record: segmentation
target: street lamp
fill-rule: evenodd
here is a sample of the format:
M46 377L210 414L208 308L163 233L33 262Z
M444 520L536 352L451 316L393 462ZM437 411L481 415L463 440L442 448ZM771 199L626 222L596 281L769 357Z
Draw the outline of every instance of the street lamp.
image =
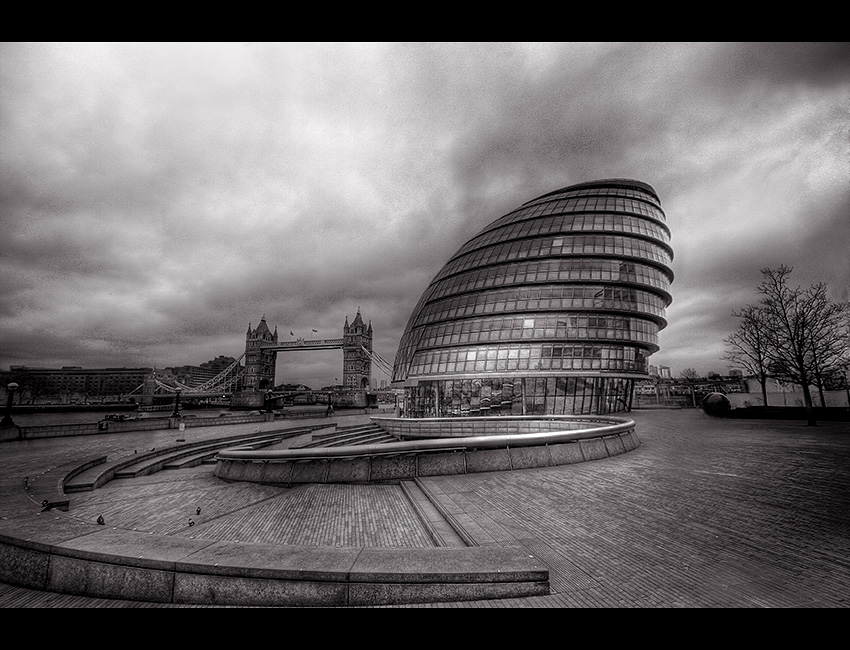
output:
M4 416L0 423L0 427L7 427L14 426L14 423L11 417L13 398L14 391L18 389L18 383L12 382L7 385L8 398Z
M181 390L176 388L175 395L175 400L173 414L172 412L171 417L181 417L180 408L180 398Z

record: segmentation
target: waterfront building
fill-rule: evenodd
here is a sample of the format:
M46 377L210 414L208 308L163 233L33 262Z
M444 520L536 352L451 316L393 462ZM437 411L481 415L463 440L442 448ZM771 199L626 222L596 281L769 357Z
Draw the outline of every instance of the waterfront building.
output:
M197 386L218 375L235 361L233 357L219 356L198 366L190 365L162 368L143 367L139 368L85 368L78 366L64 366L58 369L29 367L21 365L11 365L9 372L0 372L0 383L4 386L13 380L19 384L17 400L23 404L74 404L97 403L105 401L139 401L145 393L152 393L155 388L154 379L191 387Z
M213 359L198 365L187 365L165 368L165 372L169 373L172 378L185 386L194 387L201 385L217 376L232 365L237 360L229 356L220 355Z
M102 399L120 400L140 387L147 376L153 372L153 368L110 368L94 369L77 366L64 366L59 369L29 367L20 365L11 365L9 372L0 372L0 382L3 386L13 381L19 384L17 400L24 404L51 404L85 403L95 398Z
M673 280L670 233L658 194L650 185L636 180L612 179L580 183L541 195L489 224L457 250L426 288L409 319L396 356L393 371L393 386L404 389L403 414L408 417L479 416L507 414L601 414L629 410L635 381L648 378L648 357L658 349L658 332L666 326L666 309L671 301L670 286Z

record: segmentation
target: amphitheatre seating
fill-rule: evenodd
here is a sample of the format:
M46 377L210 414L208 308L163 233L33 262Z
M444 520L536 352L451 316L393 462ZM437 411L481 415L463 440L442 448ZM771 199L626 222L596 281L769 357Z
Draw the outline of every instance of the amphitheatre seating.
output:
M216 476L229 480L253 480L244 473L263 472L260 482L286 484L329 481L399 481L437 546L426 548L352 548L254 544L120 530L69 517L39 518L28 511L0 523L0 581L50 591L154 602L209 605L214 604L261 606L361 606L524 597L549 594L549 570L533 555L522 549L497 546L473 546L450 521L418 486L418 476L533 467L579 462L623 453L639 445L631 421L601 418L574 422L580 428L572 430L570 417L536 421L520 418L486 421L486 426L498 425L490 435L469 435L476 422L409 421L375 418L388 435L377 437L370 427L349 428L327 437L317 431L335 424L225 437L201 443L184 443L127 455L111 463L99 462L81 472L78 467L59 469L42 484L53 487L62 471L69 469L63 484L66 493L94 489L114 478L144 475L164 469L167 463L199 463L213 455L217 458ZM315 435L320 446L263 451L258 449L286 436L311 438ZM451 433L438 440L429 435L434 425ZM268 482L265 472L271 468L280 474ZM220 473L238 468L240 477Z
M181 454L174 456L169 456L172 460L167 460L162 466L162 470L177 469L183 469L196 466L202 464L215 464L217 452L221 449L221 445L214 445L214 448L206 448L196 453L188 455ZM280 443L284 439L292 437L299 434L293 432L293 435L286 435L282 437L278 434L260 437L252 440L244 444L240 444L233 447L228 446L228 448L245 449L259 449Z
M67 517L54 520L24 514L0 523L0 582L53 592L149 602L202 605L344 607L491 599L545 595L549 593L549 571L537 559L518 549L488 546L460 548L379 548L266 545L161 536L126 530L117 530Z
M325 447L348 445L357 445L388 442L394 442L398 439L384 431L380 426L374 423L364 424L338 428L332 432L314 434L312 441L302 445L296 445L300 448Z
M549 570L535 557L521 549L492 546L469 546L460 538L452 540L449 527L441 530L427 498L410 482L403 489L417 501L415 508L422 519L434 519L429 528L438 546L431 548L382 548L267 545L161 535L113 528L73 517L43 517L26 505L43 496L55 508L67 509L68 502L60 488L94 489L139 461L139 454L131 454L109 464L104 456L66 463L37 477L25 491L0 498L15 511L0 521L0 582L53 592L160 603L253 606L364 606L491 599L544 595L549 593ZM181 461L193 462L213 452L211 446L185 444L145 451L151 468ZM311 434L312 427L216 439L213 447L255 449L287 436Z
M217 452L225 446L229 447L235 444L239 448L258 448L258 443L263 442L273 444L286 438L290 438L311 433L312 427L306 427L282 432L267 432L244 437L237 440L225 443L218 441L211 442L185 448L168 448L162 449L160 454L148 455L143 460L123 467L115 471L113 479L132 478L153 474L166 468L185 467L190 467L201 463L205 458L214 457Z
M69 511L70 500L64 489L66 482L91 468L104 464L107 460L107 456L99 456L84 460L74 460L53 468L37 477L25 477L25 488L29 496L42 507L43 511L55 509Z
M361 483L395 481L428 476L512 470L561 465L615 456L637 448L640 443L634 432L634 421L615 417L562 415L558 416L516 416L493 418L432 418L414 419L371 417L372 421L385 431L388 437L376 442L346 442L260 451L227 448L218 453L215 475L225 480L244 481L288 486L307 483Z
M161 470L167 465L171 468L178 466L192 466L191 463L198 464L208 457L214 456L218 451L226 447L249 448L245 445L256 445L265 442L273 444L287 438L311 435L313 431L327 428L328 424L308 426L232 436L204 442L189 443L150 449L76 472L65 480L63 487L65 494L93 490L116 478L132 478L151 474ZM180 460L185 460L187 464L179 465Z

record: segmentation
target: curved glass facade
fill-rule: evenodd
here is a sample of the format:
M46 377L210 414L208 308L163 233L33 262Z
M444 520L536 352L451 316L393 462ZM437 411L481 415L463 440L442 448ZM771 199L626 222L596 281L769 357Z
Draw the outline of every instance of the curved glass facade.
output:
M496 220L462 246L431 281L410 317L394 363L393 381L405 387L404 415L414 417L477 416L507 414L601 414L629 410L634 379L647 377L647 358L658 349L658 332L666 326L665 311L671 302L670 285L672 281L670 233L659 197L650 185L627 178L585 182L545 194Z

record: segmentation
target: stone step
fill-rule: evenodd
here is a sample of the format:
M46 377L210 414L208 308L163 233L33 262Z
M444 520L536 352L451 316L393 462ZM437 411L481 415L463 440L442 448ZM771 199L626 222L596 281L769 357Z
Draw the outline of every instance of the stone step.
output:
M259 442L266 440L275 442L284 437L292 437L304 434L316 429L317 425L237 435L201 443L186 443L138 451L133 454L91 468L77 474L65 482L64 487L65 493L88 491L95 489L116 478L132 478L157 472L161 470L166 462L171 462L194 455L201 455L206 452L216 453L224 448Z
M335 431L324 433L314 435L314 441L329 438L336 438L340 436L364 433L384 432L380 426L370 423L365 424L355 425L344 427L337 427Z
M397 439L381 430L359 433L335 435L336 436L324 436L320 439L304 445L302 447L307 448L370 444L396 441Z
M203 464L216 464L217 462L215 458L221 447L210 450L208 449L192 455L172 460L165 463L162 467L163 470L172 469L182 469L197 466ZM275 436L267 439L263 439L258 441L253 441L249 444L243 445L237 445L241 448L250 449L259 449L277 444L281 441L281 436Z

